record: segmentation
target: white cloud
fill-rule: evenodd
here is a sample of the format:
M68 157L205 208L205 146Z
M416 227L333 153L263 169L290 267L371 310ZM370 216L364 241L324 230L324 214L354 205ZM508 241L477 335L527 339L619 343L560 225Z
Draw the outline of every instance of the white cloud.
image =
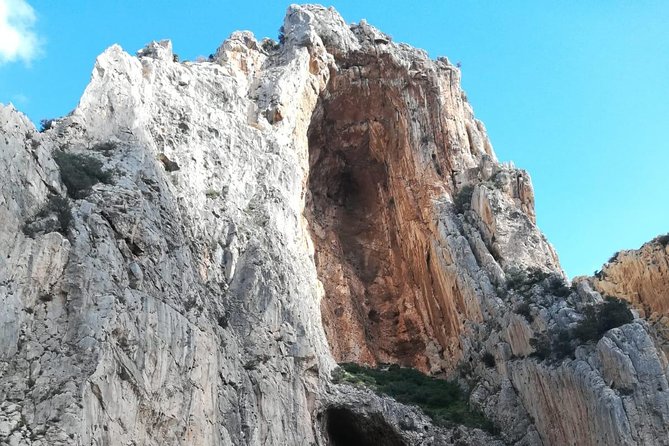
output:
M28 4L26 0L0 0L0 64L20 60L28 62L36 56L39 50L39 41L37 36L33 29L36 20L36 16L32 7Z

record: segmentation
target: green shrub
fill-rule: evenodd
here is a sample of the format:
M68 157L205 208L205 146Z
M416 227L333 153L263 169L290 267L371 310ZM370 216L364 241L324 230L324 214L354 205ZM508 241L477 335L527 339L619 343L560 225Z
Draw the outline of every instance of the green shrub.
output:
M633 321L634 317L628 307L627 302L610 296L607 296L602 304L586 307L583 312L584 317L573 330L572 335L584 343L598 341L609 330Z
M74 198L79 198L87 195L91 191L91 187L99 182L106 183L111 183L111 173L102 168L102 162L91 156L83 154L68 153L63 151L58 151L54 153L54 158L60 169L60 175L63 182L67 188L68 195Z
M552 349L554 354L557 359L562 359L568 357L572 357L574 352L574 348L572 340L572 334L567 330L560 330L557 335L553 343Z
M511 268L506 273L506 281L507 289L517 291L523 293L529 292L533 286L543 281L550 276L550 274L538 268L531 268L527 270L523 270L518 268Z
M604 302L598 305L592 305L584 308L582 318L573 329L544 333L530 340L530 344L535 350L531 355L542 360L549 359L559 360L569 357L573 357L576 346L580 344L599 341L604 335L609 330L623 325L632 322L634 318L626 301L607 296Z
M49 201L47 205L48 211L56 214L59 224L58 231L62 234L66 236L72 220L71 208L69 201L65 198L57 195L49 196Z
M659 244L665 247L668 245L669 245L669 233L664 235L659 236L655 239Z
M572 291L570 287L567 284L562 277L556 276L552 276L549 281L548 288L547 290L553 295L559 297L566 297L570 295Z
M524 317L530 324L532 323L534 319L531 313L531 308L529 303L527 302L523 302L517 306L514 312Z
M454 204L455 208L458 213L462 213L466 210L470 208L471 204L472 194L473 196L474 187L470 185L466 185L458 191L454 198Z
M561 330L553 337L550 332L540 334L536 337L530 339L530 345L535 351L529 356L535 357L541 360L560 360L573 355L574 349L572 336L570 332L566 330Z
M538 268L530 268L528 271L528 285L532 286L543 281L550 276L550 274Z
M629 308L629 305L627 301L610 296L606 296L604 302L599 307L598 313L600 322L600 330L602 335L607 331L611 329L616 328L633 321L634 317Z
M262 40L261 46L264 51L268 53L270 53L276 51L281 47L280 43L268 38Z
M220 196L220 192L214 189L209 189L205 191L205 196L208 198L212 199L216 198Z
M583 317L572 331L573 336L583 342L587 342L599 338L598 333L599 335L600 328L596 309L594 305L583 308Z
M549 358L551 354L551 343L549 337L545 334L541 333L536 337L530 339L529 342L530 346L534 349L534 352L530 354L530 356L540 358L538 359L543 360Z
M527 281L527 274L524 270L513 268L506 272L506 283L507 289L512 289L516 290L524 286Z
M408 368L402 368L396 365L374 368L370 368L350 363L340 364L341 368L333 372L333 381L338 382L345 382L368 387L377 392L388 395L402 403L418 406L439 425L450 426L454 424L461 424L472 427L478 427L494 432L494 425L480 413L470 408L468 404L464 393L457 383L427 376L414 369Z
M97 152L101 152L105 156L109 157L116 148L117 144L111 141L106 141L108 142L103 142L97 143L91 147L91 150L93 150Z
M23 227L23 232L28 236L32 237L39 232L50 232L55 231L67 236L72 219L72 215L69 201L65 198L57 195L51 195L45 206L28 222ZM50 216L55 215L57 222L56 226L48 225L40 226L36 226L35 223Z

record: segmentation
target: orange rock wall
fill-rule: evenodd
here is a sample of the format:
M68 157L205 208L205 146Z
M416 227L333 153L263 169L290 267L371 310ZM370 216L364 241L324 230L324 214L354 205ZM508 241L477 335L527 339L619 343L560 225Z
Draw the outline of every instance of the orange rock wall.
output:
M436 247L439 243L433 199L452 189L450 174L453 170L451 142L458 139L456 129L449 131L447 110L462 109L461 97L450 93L452 85L457 83L451 70L420 80L412 79L406 68L394 66L390 60L372 60L365 54L365 60L351 61L332 77L326 93L321 99L309 130L310 172L307 213L315 246L318 272L325 289L322 305L322 318L332 353L339 362L352 361L373 364L380 362L397 363L426 371L441 367L426 351L452 364L460 353L459 339L465 319L476 320L480 315L467 313L455 275L448 270L450 254Z
M593 279L594 286L601 293L626 299L643 311L646 317L669 316L669 246L656 240L643 245L639 250L622 251L616 255L614 260L605 265L598 276Z

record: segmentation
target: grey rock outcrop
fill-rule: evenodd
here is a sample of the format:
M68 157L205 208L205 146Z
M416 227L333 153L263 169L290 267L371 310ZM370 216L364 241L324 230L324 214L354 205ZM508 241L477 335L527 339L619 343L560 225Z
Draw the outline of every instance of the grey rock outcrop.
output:
M75 110L41 133L13 107L0 105L0 285L0 445L152 445L175 444L230 445L284 445L337 444L332 429L348 429L365 438L382 438L389 444L509 444L524 445L669 444L669 394L666 356L654 346L647 324L640 318L609 331L594 343L574 346L573 356L537 358L537 340L574 327L601 296L585 282L569 289L555 252L535 224L533 193L528 173L497 162L483 124L476 120L459 83L459 71L444 58L433 61L422 51L397 43L365 22L350 26L331 8L292 5L287 12L282 43L256 41L251 32L235 32L207 62L175 62L169 41L153 42L133 57L114 45L97 58L90 83ZM331 383L336 361L395 362L459 380L471 390L470 402L500 427L498 436L462 426L438 427L417 409L351 385ZM89 163L94 184L76 194L68 180L68 163Z

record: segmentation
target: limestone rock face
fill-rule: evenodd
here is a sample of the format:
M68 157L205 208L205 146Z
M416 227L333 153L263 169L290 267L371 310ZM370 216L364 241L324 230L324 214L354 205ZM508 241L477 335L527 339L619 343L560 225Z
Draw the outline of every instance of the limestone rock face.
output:
M595 276L589 279L596 290L603 294L614 296L629 301L652 326L653 333L667 355L669 351L669 235L663 235L645 244L639 250L624 250L617 253L602 268Z
M10 105L0 108L0 298L0 445L164 445L336 445L351 438L361 444L555 445L668 444L669 414L666 356L656 348L647 323L639 319L607 332L597 342L573 346L573 355L541 357L539 342L574 327L602 296L586 281L569 288L554 250L535 225L534 198L528 173L497 161L482 123L476 120L460 86L459 70L443 58L431 61L424 52L395 42L365 22L350 26L331 8L292 5L287 11L282 42L257 41L250 32L236 32L205 62L176 62L169 41L153 42L133 56L114 45L97 58L90 83L75 110L42 133ZM466 426L437 427L420 411L358 387L331 382L336 362L395 363L457 380L470 392L470 403L499 427L495 436Z
M645 316L651 318L665 316L669 316L669 236L663 236L645 244L639 250L626 250L618 252L611 260L604 265L599 273L593 279L593 285L599 292L626 299L642 310Z
M471 208L470 222L482 250L479 254L499 280L506 258L520 265L538 265L549 270L558 270L557 257L534 225L533 194L527 173L497 163L482 122L476 120L460 86L460 71L445 59L431 61L423 51L391 43L389 38L363 22L342 35L345 42L359 42L355 45L340 45L328 35L322 40L333 55L335 67L325 91L320 96L309 131L310 167L307 213L316 249L316 264L326 292L322 305L324 325L333 354L339 361L392 362L429 371L451 370L462 355L460 341L466 321L482 321L480 296L489 284L476 279L479 269L471 249L465 246L459 213Z

